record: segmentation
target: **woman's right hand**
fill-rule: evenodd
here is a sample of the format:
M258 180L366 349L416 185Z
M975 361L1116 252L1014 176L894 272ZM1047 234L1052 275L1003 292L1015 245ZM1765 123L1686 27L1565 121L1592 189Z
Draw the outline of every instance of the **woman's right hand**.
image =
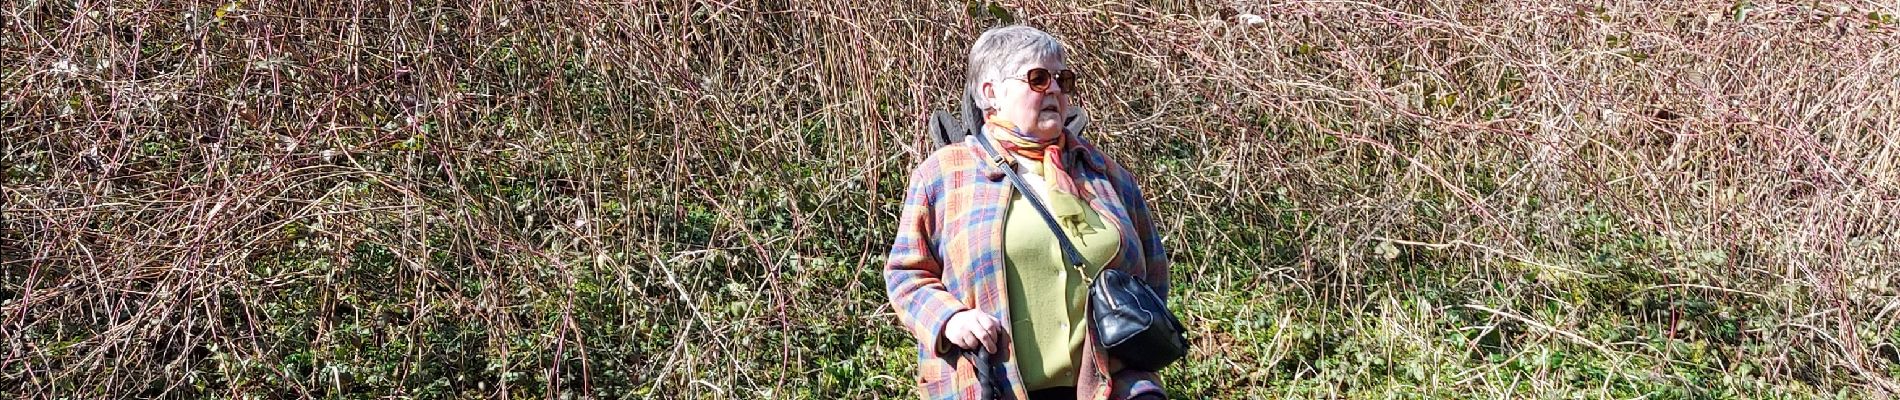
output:
M986 313L974 309L961 311L953 315L946 323L944 335L950 342L964 349L975 349L979 345L992 354L997 352L1004 336L1004 329L997 319Z

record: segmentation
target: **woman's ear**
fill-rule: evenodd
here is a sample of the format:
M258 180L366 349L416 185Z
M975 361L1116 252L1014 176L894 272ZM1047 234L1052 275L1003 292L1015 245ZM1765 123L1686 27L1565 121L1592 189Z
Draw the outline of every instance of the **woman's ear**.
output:
M994 83L990 82L985 82L980 85L981 91L988 103L994 106L996 98Z

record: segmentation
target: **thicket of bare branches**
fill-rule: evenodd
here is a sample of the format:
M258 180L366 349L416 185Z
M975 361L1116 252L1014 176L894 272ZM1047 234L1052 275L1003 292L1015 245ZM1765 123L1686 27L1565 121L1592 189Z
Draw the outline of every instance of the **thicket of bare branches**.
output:
M1195 356L1165 376L1186 397L1363 397L1391 391L1452 398L1534 391L1593 397L1892 395L1900 353L1894 265L1900 209L1900 8L1876 2L1357 2L1347 1L986 4L962 2L218 2L8 1L0 12L0 388L22 397L597 397L626 398L897 397L910 390L911 339L893 326L879 275L906 172L929 151L919 123L928 110L952 105L968 42L986 26L1017 18L1064 37L1084 78L1079 94L1097 122L1087 134L1141 176L1175 252L1179 310L1194 328Z

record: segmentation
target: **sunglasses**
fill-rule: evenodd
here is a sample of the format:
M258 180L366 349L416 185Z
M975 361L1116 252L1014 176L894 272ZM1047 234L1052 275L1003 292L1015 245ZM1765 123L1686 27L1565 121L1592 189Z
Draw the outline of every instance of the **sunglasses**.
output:
M1052 73L1048 70L1043 68L1030 69L1023 78L1009 78L1013 79L1020 79L1029 84L1030 89L1041 94L1048 90L1052 80L1060 86L1064 93L1074 93L1077 74L1069 70L1063 70L1058 73Z

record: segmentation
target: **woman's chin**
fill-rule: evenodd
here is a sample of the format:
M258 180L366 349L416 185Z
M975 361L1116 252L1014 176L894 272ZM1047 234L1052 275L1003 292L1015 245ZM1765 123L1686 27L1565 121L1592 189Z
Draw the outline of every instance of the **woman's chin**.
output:
M1063 121L1060 115L1044 115L1037 118L1035 125L1035 130L1043 132L1049 132L1058 133L1062 131L1063 127Z

